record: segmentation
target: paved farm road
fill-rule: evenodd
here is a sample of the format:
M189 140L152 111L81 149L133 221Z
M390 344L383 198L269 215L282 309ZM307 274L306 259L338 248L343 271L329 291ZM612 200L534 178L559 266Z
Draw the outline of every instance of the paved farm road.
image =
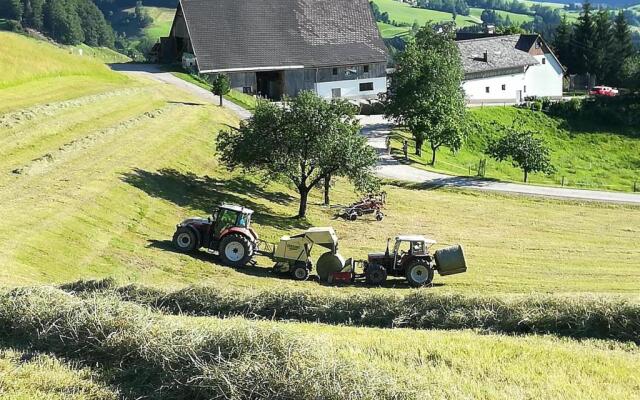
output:
M140 64L129 63L125 64L111 64L110 67L115 71L138 76L146 77L160 82L178 87L191 93L207 101L217 104L219 104L219 98L208 91L194 84L185 81L175 76L169 72L163 71L158 65L150 64ZM223 105L237 114L239 118L246 119L250 117L251 113L245 109L227 100L223 100Z
M377 170L379 176L386 178L401 180L423 184L427 186L439 186L516 193L525 195L608 202L640 204L640 194L576 189L556 187L551 187L483 180L473 178L448 175L423 170L402 163L390 156L385 154L385 139L392 127L391 123L380 116L364 116L360 118L363 128L363 134L369 138L369 144L379 151L380 159Z
M575 189L567 188L538 186L532 185L491 181L448 175L427 171L406 165L385 154L385 139L391 130L392 124L381 116L362 116L360 120L363 126L363 134L369 138L369 144L380 152L380 159L377 172L381 177L419 183L429 186L439 186L513 193L526 195L618 203L640 204L640 194ZM153 64L113 64L111 69L124 73L150 78L166 84L170 84L190 92L204 100L218 104L219 98L206 90L179 78ZM224 99L223 105L237 114L240 118L245 119L250 117L251 113L243 108Z

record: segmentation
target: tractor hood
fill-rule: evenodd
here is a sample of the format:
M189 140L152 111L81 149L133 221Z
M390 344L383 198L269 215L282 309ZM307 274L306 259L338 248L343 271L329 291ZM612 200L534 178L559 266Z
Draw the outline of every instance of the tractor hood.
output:
M386 258L387 256L385 252L378 252L376 253L369 253L368 255L368 259L369 261L373 260Z
M204 218L192 217L194 218L189 218L182 221L178 226L198 226L211 224L209 220Z

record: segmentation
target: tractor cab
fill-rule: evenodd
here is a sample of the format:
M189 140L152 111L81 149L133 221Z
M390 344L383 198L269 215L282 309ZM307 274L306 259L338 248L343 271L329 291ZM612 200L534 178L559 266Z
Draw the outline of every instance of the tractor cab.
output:
M212 216L212 222L213 236L219 238L227 229L234 227L249 229L253 210L240 206L228 204L222 204L215 209Z
M437 242L433 240L425 238L426 237L415 235L408 235L404 236L399 236L395 238L395 242L393 254L393 265L395 269L403 266L411 259L425 257L429 256L429 247Z

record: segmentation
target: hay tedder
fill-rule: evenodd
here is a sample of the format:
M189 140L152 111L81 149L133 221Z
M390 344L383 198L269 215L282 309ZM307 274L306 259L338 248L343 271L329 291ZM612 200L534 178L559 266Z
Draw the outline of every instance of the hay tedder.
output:
M254 230L250 228L250 221L253 211L239 206L223 204L216 209L211 219L189 218L178 225L172 241L179 251L186 252L195 250L203 247L218 255L225 264L237 267L246 266L258 254L271 258L275 263L273 271L279 274L287 274L297 280L306 280L313 270L312 249L317 245L327 250L315 261L315 269L320 281L331 283L344 283L365 282L370 285L383 285L389 276L402 277L414 288L431 284L436 271L442 276L466 272L467 268L463 250L460 244L430 252L430 248L437 242L419 235L398 235L392 248L389 238L385 252L368 254L367 260L345 259L338 251L338 237L332 227L314 227L296 235L281 237L278 244L271 244L260 240Z
M348 206L341 210L339 214L342 218L352 221L354 221L361 216L373 213L377 221L382 221L384 217L384 213L382 211L386 202L386 192L382 192L377 194L370 194L363 198L359 201Z

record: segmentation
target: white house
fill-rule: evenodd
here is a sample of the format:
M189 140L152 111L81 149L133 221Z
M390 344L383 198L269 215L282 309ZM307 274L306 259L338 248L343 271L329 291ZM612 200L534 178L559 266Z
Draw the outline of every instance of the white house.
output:
M469 104L512 103L520 103L527 97L562 98L564 68L548 46L539 35L507 35L505 36L490 36L457 41L465 75L463 86Z

